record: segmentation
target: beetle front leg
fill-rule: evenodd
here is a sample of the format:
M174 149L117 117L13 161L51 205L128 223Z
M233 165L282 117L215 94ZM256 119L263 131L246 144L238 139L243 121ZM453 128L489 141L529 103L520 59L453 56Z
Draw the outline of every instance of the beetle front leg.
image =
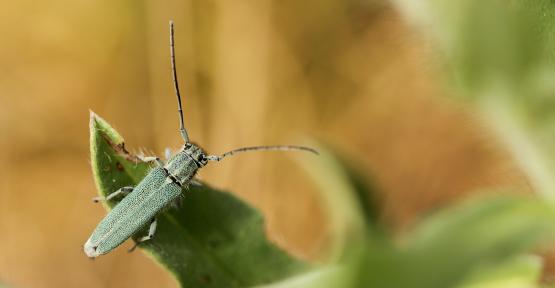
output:
M93 202L97 203L101 201L106 201L111 199L121 194L126 195L133 191L134 188L131 186L127 186L121 188L105 197L103 196L98 196L93 198Z
M138 155L137 157L142 161L147 163L154 162L155 162L158 167L160 167L164 166L164 164L159 157L153 156L144 156Z
M165 147L165 159L168 160L171 158L171 150L168 146L166 149Z
M148 235L141 238L136 242L135 243L132 248L129 249L128 252L131 252L135 250L135 249L139 244L152 239L154 237L157 227L157 222L156 218L154 218L151 223L149 229Z

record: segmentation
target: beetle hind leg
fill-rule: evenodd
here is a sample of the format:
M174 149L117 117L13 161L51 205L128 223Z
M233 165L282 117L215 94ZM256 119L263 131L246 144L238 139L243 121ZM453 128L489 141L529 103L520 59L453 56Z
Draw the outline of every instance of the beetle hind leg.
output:
M197 187L202 187L203 185L199 180L195 179L191 179L189 183L190 183L190 185L199 188Z
M139 244L140 244L146 241L150 240L154 237L157 227L157 220L154 218L151 223L149 227L148 235L142 237L137 241L135 243L128 251L129 252L133 252Z

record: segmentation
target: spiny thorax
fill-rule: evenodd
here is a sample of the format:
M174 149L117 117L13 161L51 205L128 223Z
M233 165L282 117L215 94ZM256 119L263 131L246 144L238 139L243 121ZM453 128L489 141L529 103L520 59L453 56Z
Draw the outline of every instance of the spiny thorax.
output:
M205 155L201 148L193 144L189 144L183 148L180 152L174 155L168 162L165 167L170 174L178 180L182 184L184 184L194 177L198 169L204 165L200 159Z

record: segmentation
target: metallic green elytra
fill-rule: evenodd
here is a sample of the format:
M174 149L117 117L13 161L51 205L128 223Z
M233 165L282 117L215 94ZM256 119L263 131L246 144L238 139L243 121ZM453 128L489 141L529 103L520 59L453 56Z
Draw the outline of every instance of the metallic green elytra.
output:
M157 163L156 165L136 187L124 187L105 197L97 197L94 201L111 199L116 196L122 194L126 195L105 217L98 225L84 245L84 251L88 257L93 258L108 253L133 236L150 223L148 235L141 237L133 248L142 242L152 239L156 230L156 217L158 213L177 199L188 185L198 183L193 179L199 169L206 165L210 161L219 161L226 157L242 152L262 150L305 151L319 154L316 150L307 147L290 145L282 146L258 146L235 149L220 155L208 155L198 146L189 142L189 138L184 124L181 100L176 74L173 32L173 22L170 20L170 48L174 87L176 92L180 122L180 132L185 143L179 151L164 164L158 157L144 157L144 161Z

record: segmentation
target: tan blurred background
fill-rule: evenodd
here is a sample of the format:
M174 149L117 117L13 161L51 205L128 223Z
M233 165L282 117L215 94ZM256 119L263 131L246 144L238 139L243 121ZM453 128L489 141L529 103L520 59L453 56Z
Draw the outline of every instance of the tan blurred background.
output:
M161 156L165 147L179 148L180 141L168 56L168 19L175 19L178 71L185 100L186 125L193 140L214 153L241 146L257 144L303 144L308 137L323 140L348 157L355 166L374 178L384 200L383 221L398 230L405 228L416 216L480 187L513 187L526 192L529 186L500 145L471 109L449 97L438 58L428 42L406 23L392 5L377 1L349 0L296 1L292 0L74 1L2 1L0 17L0 281L16 287L176 287L168 274L140 252L128 254L124 248L91 262L82 252L81 246L105 211L90 201L95 192L88 159L88 109L93 110L115 126L133 150L147 149ZM199 177L215 186L228 189L263 211L271 239L297 256L313 260L322 259L326 246L326 222L315 187L291 158L310 156L265 153L240 156L206 168Z

